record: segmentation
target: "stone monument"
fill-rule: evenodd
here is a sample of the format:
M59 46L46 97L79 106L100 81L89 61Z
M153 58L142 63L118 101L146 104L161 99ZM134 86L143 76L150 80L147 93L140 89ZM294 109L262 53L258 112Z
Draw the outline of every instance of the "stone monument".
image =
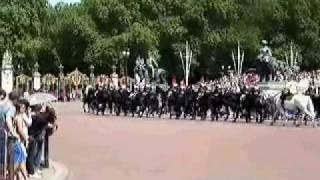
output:
M2 67L2 78L1 85L2 89L6 91L6 93L8 93L12 92L13 88L13 69L12 58L12 54L8 51L10 50L6 50L6 51L3 56Z
M35 91L39 91L41 87L41 74L39 72L39 65L37 62L34 66L33 81L33 90Z
M134 70L135 83L138 85L140 85L140 84L145 82L145 68L144 59L143 59L139 56L136 60L135 65L136 63Z
M272 69L271 62L272 64L273 58L271 49L268 45L268 41L264 40L262 42L263 47L259 50L259 55L257 56L257 60L256 65L257 73L259 74L261 82L262 81L268 81L271 79Z
M111 74L111 78L113 86L116 88L118 88L119 84L119 76L116 72L116 68L115 64L112 68L113 73Z

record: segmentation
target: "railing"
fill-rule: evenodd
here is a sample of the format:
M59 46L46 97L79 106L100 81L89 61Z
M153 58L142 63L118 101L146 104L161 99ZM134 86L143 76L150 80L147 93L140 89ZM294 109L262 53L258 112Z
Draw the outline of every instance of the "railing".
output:
M45 135L44 142L44 168L49 168L50 164L49 163L49 141L50 137L48 133L48 132L47 130Z
M8 136L5 128L0 128L0 180L14 180L14 175L15 177L14 170L14 145L16 141L16 139ZM45 168L49 168L49 143L50 135L46 134L44 142L44 162L43 167Z
M14 149L13 149L16 139L8 136L5 128L0 128L0 180L14 180Z

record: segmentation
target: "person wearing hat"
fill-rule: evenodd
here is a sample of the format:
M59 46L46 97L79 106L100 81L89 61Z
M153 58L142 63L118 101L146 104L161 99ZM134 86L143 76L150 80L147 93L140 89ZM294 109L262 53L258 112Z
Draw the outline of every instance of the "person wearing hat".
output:
M272 52L269 46L268 47L268 42L266 40L262 40L262 44L263 46L260 50L260 54L259 54L262 60L266 62L270 62L271 61L272 53Z
M281 102L281 106L284 108L284 103L287 98L297 93L297 83L293 81L291 81L287 83L285 88L282 91L280 98Z

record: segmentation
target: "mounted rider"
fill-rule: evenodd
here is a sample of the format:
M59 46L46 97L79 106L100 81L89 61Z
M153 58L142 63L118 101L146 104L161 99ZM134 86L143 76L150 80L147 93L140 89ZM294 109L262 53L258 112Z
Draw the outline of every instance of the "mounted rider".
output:
M259 59L264 62L269 63L272 59L272 53L271 49L268 45L268 42L266 40L262 40L262 45L264 46L260 49L258 59Z
M297 82L295 81L289 81L286 85L284 89L282 90L280 98L281 100L281 105L284 109L284 104L285 100L286 100L291 97L293 97L296 93L297 95Z
M259 51L259 55L257 56L257 60L258 60L256 65L257 69L257 73L258 72L261 79L261 81L268 81L270 80L270 76L272 72L272 70L270 64L272 63L273 59L271 48L268 46L268 42L265 40L263 40L262 43L262 47Z

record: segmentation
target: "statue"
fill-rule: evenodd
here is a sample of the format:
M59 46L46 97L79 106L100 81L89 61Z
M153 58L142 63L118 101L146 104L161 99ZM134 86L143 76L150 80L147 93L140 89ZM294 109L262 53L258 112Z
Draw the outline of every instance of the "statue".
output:
M270 47L268 47L268 42L265 40L263 40L262 43L263 47L259 50L259 54L257 58L257 62L256 67L257 65L257 71L262 81L269 81L271 76L273 72L272 64L273 64L274 59L272 55L272 52Z
M268 47L268 42L265 40L262 41L263 46L259 51L260 54L258 55L258 59L261 61L269 63L272 59L272 52L270 47Z
M157 52L149 52L149 58L147 62L148 65L149 63L149 68L150 68L153 70L151 71L152 81L158 84L167 84L166 75L166 71L164 69L160 68L159 67L157 59L159 58Z
M134 73L136 84L140 84L145 78L144 76L145 76L144 60L139 56L136 60L136 64L134 69Z
M136 64L134 70L135 81L137 85L144 84L154 83L161 84L166 84L166 71L160 68L158 68L158 66L155 55L154 53L149 52L149 56L146 62L139 56L136 60Z
M154 60L153 56L150 55L150 52L149 54L149 58L147 59L147 63L145 65L145 76L146 80L150 82L153 81L154 81L155 75L155 68L153 64Z

